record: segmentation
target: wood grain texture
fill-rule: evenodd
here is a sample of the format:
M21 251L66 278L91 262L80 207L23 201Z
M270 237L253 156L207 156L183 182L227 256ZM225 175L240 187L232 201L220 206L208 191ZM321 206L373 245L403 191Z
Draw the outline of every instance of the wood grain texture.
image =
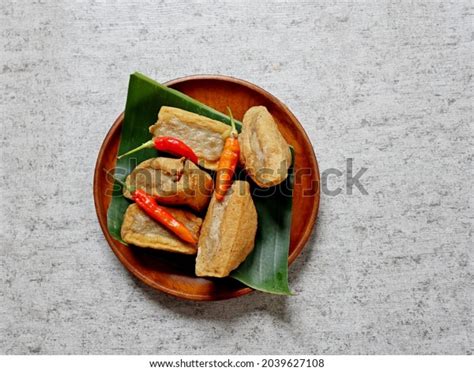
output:
M293 209L297 210L292 219L289 259L290 265L301 252L309 238L316 220L319 204L320 177L316 158L311 144L301 125L287 107L276 98L264 90L246 81L224 76L191 76L170 81L166 85L180 91L221 112L225 112L228 107L232 107L235 119L241 120L245 112L251 107L257 105L264 105L273 116L282 134L289 144L293 146L295 155L294 174L304 173L305 177L295 177L293 196ZM232 298L251 293L251 289L229 278L223 279L199 278L194 275L194 258L180 255L146 251L122 244L112 238L107 227L107 210L110 203L113 184L108 174L114 169L123 118L123 114L114 122L102 145L98 155L94 176L94 197L98 219L105 236L110 246L119 259L130 272L149 286L178 297L193 300L219 300Z

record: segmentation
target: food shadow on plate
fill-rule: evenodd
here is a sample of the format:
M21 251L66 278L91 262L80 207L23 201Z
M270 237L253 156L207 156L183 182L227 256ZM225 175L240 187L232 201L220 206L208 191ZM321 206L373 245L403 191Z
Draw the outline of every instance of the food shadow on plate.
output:
M138 260L151 271L167 272L169 274L181 274L188 277L194 277L195 256L189 256L150 249L144 249L131 247L136 258ZM253 183L243 170L236 174L237 179L245 180L249 181L252 187L252 191L260 198L260 202L265 202L266 199L271 200L270 196L276 193L286 196L280 200L291 202L291 179L289 178L284 182L271 188L263 189ZM250 301L255 308L261 309L263 303L272 303L272 308L277 308L275 314L281 314L286 304L287 296L273 295L261 293L254 293L249 295L252 299ZM239 288L243 285L231 278L196 278L197 279L211 280L218 291L220 286L224 289L231 287ZM308 259L306 251L298 260L295 264L296 268L292 268L292 276L294 280L300 271L304 269L304 264L297 264ZM140 286L146 287L146 292L161 303L167 304L167 299L162 299L163 294L156 295L155 291L140 283ZM275 216L280 215L276 210L282 205L279 203L270 203L271 209L275 209ZM202 303L190 301L191 306L202 305ZM274 219L275 225L280 225L279 220ZM248 299L239 298L234 300L247 301ZM170 303L170 307L177 307ZM165 297L170 298L166 294Z
M215 301L191 301L174 297L154 289L145 284L134 276L130 274L135 286L140 289L148 300L154 302L160 309L175 313L183 317L199 321L211 321L224 324L227 323L231 324L237 322L242 318L247 318L257 313L265 312L270 314L277 320L282 323L288 324L293 321L289 307L289 301L294 298L287 296L269 294L257 291L251 293L240 297L227 300ZM290 269L290 285L297 288L303 273L307 267L306 263L310 258L313 253L312 242L316 240L316 233L314 229L308 248L303 250L300 256L294 263ZM163 263L176 265L178 263L172 253L159 253ZM194 261L192 256L188 256L186 260L186 267L179 268L193 270L194 266ZM230 278L224 279L215 279L225 285L230 283L239 284L238 282ZM295 291L296 296L304 295L304 289ZM183 263L180 259L179 264Z

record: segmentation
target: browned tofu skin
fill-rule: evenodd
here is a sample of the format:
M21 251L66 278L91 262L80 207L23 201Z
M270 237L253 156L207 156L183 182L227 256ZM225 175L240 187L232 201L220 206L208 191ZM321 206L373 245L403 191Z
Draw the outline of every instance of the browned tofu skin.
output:
M257 213L251 196L249 183L245 181L235 181L222 202L218 202L214 195L212 199L203 224L198 244L198 252L195 271L197 276L223 277L229 276L230 272L240 265L254 248L255 237L257 228Z
M124 241L139 247L143 247L191 255L196 254L197 247L182 240L157 222L152 219L134 203L127 208L121 230L121 236ZM166 208L177 220L181 222L198 238L202 223L202 219L188 211L171 208Z
M197 211L202 211L209 203L213 189L213 181L210 175L206 172L198 168L195 164L188 160L159 157L144 161L138 165L126 179L127 187L145 190L148 194L157 197L160 204L164 203L168 205L186 205ZM131 199L130 191L124 188L124 196Z
M148 129L153 136L170 136L181 140L193 150L198 157L200 165L207 169L215 170L223 149L225 138L225 134L230 131L230 127L221 122L197 114L173 107L163 106L160 110L158 116L158 121Z
M288 143L285 140L278 129L277 125L273 118L266 108L262 106L253 106L244 114L242 130L239 136L239 140L241 148L241 161L249 175L255 183L261 187L267 188L279 184L287 178L288 174L288 169L291 164L291 154Z

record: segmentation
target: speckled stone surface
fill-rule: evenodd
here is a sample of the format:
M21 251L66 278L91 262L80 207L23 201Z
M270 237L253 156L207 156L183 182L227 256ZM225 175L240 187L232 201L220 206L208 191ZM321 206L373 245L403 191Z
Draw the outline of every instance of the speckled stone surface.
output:
M0 3L1 225L0 276L0 353L15 354L144 354L257 354L306 353L333 354L464 354L472 352L472 220L472 109L473 9L469 2L313 2L209 2L43 1L25 2L5 0ZM297 296L286 298L256 293L227 302L203 303L184 302L149 289L128 274L110 250L99 228L92 199L92 179L96 157L104 136L124 106L129 73L138 70L160 81L196 73L215 73L235 76L258 84L283 100L301 121L313 142L322 172L333 167L345 172L347 158L353 158L354 174L362 167L369 168L360 180L369 194L346 193L343 178L330 177L328 188L343 187L339 196L322 195L318 224L306 249L290 270L290 283Z

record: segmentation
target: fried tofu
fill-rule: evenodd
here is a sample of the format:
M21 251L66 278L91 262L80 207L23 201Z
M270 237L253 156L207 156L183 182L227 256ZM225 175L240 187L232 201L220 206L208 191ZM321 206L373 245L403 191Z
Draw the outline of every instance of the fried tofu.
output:
M223 149L226 135L230 130L229 126L221 122L190 112L175 107L162 106L158 115L158 121L148 129L153 136L170 136L179 139L189 146L194 151L198 157L200 165L207 169L215 170Z
M242 128L239 138L241 150L240 160L249 175L256 184L262 188L266 188L277 185L286 179L288 175L288 169L291 164L291 153L288 144L281 134L274 119L264 106L253 106L244 115Z
M245 181L235 181L225 196L224 200L220 202L213 196L203 223L199 240L195 271L196 276L225 277L242 263L253 249L257 227L257 212L251 196L249 183Z
M213 181L210 175L206 172L200 169L192 162L183 158L179 159L160 157L146 160L138 165L127 177L125 182L128 187L124 187L124 196L131 199L133 198L127 188L136 189L143 189L149 194L157 198L159 203L164 203L168 205L186 205L199 212L203 210L209 203L213 189Z
M191 255L196 254L197 250L196 246L182 240L159 223L151 218L134 203L129 206L126 211L121 229L121 236L124 241L139 247L149 248ZM166 207L165 209L173 215L176 219L184 224L197 239L202 223L202 219L188 211Z

